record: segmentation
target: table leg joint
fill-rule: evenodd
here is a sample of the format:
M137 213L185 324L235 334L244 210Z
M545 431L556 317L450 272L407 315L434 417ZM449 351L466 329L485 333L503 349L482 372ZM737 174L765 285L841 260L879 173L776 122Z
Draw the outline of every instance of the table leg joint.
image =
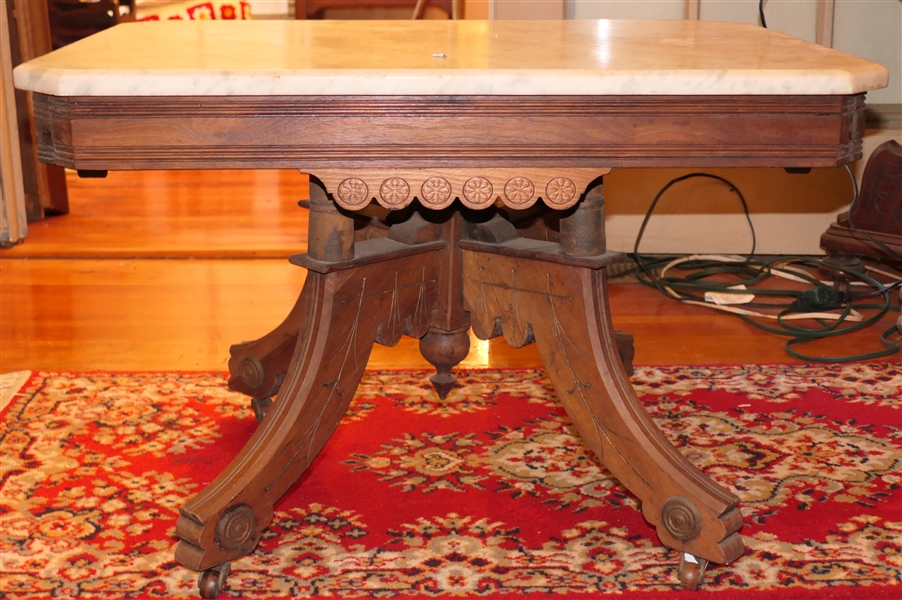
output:
M394 344L403 333L422 338L430 328L432 308L438 301L442 243L431 251L405 252L390 257L390 263L374 262L324 273L310 272L292 319L297 328L296 343L285 380L263 422L231 464L208 487L184 505L175 533L183 540L176 555L178 561L191 569L206 570L251 552L272 518L273 503L300 477L328 440L352 400L374 343Z
M471 315L473 330L480 338L499 330L513 346L534 340L557 395L584 440L613 474L642 501L643 516L654 525L663 544L713 562L728 563L742 554L743 544L736 532L742 523L736 496L722 489L682 456L654 425L636 396L618 359L616 342L608 310L604 270L500 252L485 252L468 247L464 251L464 302Z

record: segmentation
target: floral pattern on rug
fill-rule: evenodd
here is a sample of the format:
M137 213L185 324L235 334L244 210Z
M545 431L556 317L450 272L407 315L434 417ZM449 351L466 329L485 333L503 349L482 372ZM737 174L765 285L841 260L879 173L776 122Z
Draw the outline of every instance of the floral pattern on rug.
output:
M436 398L424 372L368 372L348 414L311 468L275 507L275 517L254 554L234 561L223 597L268 598L327 596L344 598L461 597L546 598L616 592L623 598L682 595L674 573L679 555L661 546L633 496L594 458L576 434L540 370L466 371L446 404ZM901 435L902 369L894 365L639 368L633 382L649 413L665 434L693 463L742 499L746 554L730 566L710 566L704 587L694 598L898 598L902 589L902 439ZM174 528L180 506L224 468L257 427L246 398L227 389L225 375L156 373L40 373L36 372L6 410L0 423L0 598L196 598L196 574L174 562Z
M403 593L434 597L485 596L505 592L541 592L551 594L641 591L672 591L676 556L651 540L602 521L583 521L553 534L539 547L528 545L520 534L520 528L509 523L467 517L452 513L439 517L417 519L389 532L389 540L375 548L364 543L368 534L364 521L357 515L318 505L277 514L278 522L259 551L249 558L248 571L256 577L264 573L281 573L282 577L270 579L281 593L295 597L310 597L327 591L343 596L393 597ZM740 580L743 588L781 589L787 587L818 589L833 582L841 585L898 583L900 563L887 549L898 548L899 524L867 516L837 525L830 532L830 541L791 544L764 533L746 538L748 549L742 560L728 567L711 566L705 586L705 592L728 591Z
M372 387L362 386L354 402L368 402L370 397L390 398L394 406L412 413L447 418L464 414L490 410L496 405L492 398L499 391L527 402L552 406L558 405L551 384L542 371L534 369L515 369L517 370L461 372L457 373L457 386L453 388L446 399L439 401L431 386L427 376L407 380L396 378L392 372L375 372L368 375L373 383ZM536 386L544 391L536 394Z
M886 440L854 433L858 430L841 422L828 422L808 412L781 409L761 417L740 407L734 414L708 412L674 384L658 385L664 380L655 369L652 377L645 378L639 373L637 389L664 391L674 396L662 396L646 407L656 423L691 461L737 493L742 500L744 513L760 520L776 507L806 508L810 503L829 501L869 504L872 497L886 496L882 487L869 484L882 481L891 486L899 484L900 457L898 446ZM462 492L468 486L484 489L490 474L499 491L510 491L512 497L530 495L556 505L580 510L606 502L614 506L637 506L637 502L594 458L564 414L551 414L513 429L502 427L484 434L487 439L459 437L458 431L446 436L421 435L393 441L371 455L356 455L346 462L356 471L371 470L383 481L400 486L406 492L418 489L426 493L444 487ZM433 394L423 394L419 401L420 414L440 415L442 402ZM885 392L899 398L900 389L898 382L876 392L869 390L870 400ZM526 371L524 381L536 381L538 372ZM737 394L735 374L727 389ZM748 393L748 385L743 398L759 398L759 392ZM788 401L782 392L778 404ZM760 379L747 375L743 381Z
M693 391L714 389L742 395L749 400L785 403L793 401L813 392L823 399L845 400L866 405L881 403L890 407L896 406L894 399L902 386L899 364L890 363L880 364L855 363L850 364L796 365L777 370L771 365L757 365L698 367L638 367L633 380L639 394L648 393L686 395Z
M438 436L423 432L418 437L408 433L404 439L394 440L372 455L356 454L344 462L356 471L369 470L379 475L380 479L407 492L418 490L427 493L440 488L463 492L468 488L485 489L488 481L492 481L496 489L516 498L526 495L543 499L544 503L580 510L599 505L604 498L613 506L629 505L637 508L636 499L601 466L579 437L566 416L552 414L532 422L526 422L520 427L512 428L503 426L494 431L485 432L486 440L477 439L475 434L452 433Z

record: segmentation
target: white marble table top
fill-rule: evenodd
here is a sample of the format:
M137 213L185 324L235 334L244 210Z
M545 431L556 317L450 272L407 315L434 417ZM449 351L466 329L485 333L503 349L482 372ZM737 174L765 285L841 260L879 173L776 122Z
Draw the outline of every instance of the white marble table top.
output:
M756 26L706 21L171 21L122 24L15 68L16 87L59 96L290 95L623 95L850 94L885 87L889 79L886 67Z

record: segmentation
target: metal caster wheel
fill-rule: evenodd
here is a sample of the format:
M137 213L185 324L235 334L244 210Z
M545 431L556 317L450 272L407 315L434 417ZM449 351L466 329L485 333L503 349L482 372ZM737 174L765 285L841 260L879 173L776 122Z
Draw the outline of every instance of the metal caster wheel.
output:
M198 578L199 595L203 598L208 599L213 599L217 598L223 589L227 578L230 572L230 563L227 562L223 564L201 572Z
M679 576L682 587L687 590L696 590L701 586L708 561L704 559L698 558L686 553L681 553L679 569Z
M252 398L251 405L258 424L262 422L272 404L272 397L265 397L263 398Z

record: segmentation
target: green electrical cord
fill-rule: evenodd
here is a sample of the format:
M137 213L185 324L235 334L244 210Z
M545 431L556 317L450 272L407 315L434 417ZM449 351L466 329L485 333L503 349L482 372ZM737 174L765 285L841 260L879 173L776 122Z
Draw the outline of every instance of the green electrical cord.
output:
M886 349L865 354L831 357L808 356L795 349L799 345L856 331L874 325L890 310L900 311L899 307L891 304L890 291L902 285L902 280L887 286L867 275L834 265L826 265L809 257L782 257L768 261L754 259L756 240L746 201L736 186L722 177L704 173L693 173L672 180L657 194L644 218L635 242L633 256L639 268L637 275L640 282L682 302L711 305L705 302L704 292L732 294L745 293L772 299L783 298L784 302L759 302L742 304L749 308L780 309L776 319L778 327L769 327L744 314L736 315L756 328L778 335L791 337L783 346L790 356L810 362L848 362L880 358L899 352L901 345L889 338L896 330L895 325L879 336ZM639 254L639 245L648 222L661 196L674 184L694 177L712 178L726 184L739 197L752 233L752 249L747 258L737 257L730 261L704 259L684 260L675 268L694 271L683 277L658 276L654 272L660 268L669 269L675 257L653 258ZM871 285L875 290L868 293L852 293L850 284L829 286L801 270L792 270L791 275L812 285L810 290L760 289L735 289L739 286L750 287L760 283L789 263L801 263L810 267L825 266ZM813 318L818 327L803 327L791 324L789 320L799 315L841 309L841 314L833 316L833 323L821 318ZM878 310L876 314L850 325L845 325L855 309ZM883 296L883 303L853 305L853 301L874 296ZM710 277L730 275L736 280L727 283L709 281Z

